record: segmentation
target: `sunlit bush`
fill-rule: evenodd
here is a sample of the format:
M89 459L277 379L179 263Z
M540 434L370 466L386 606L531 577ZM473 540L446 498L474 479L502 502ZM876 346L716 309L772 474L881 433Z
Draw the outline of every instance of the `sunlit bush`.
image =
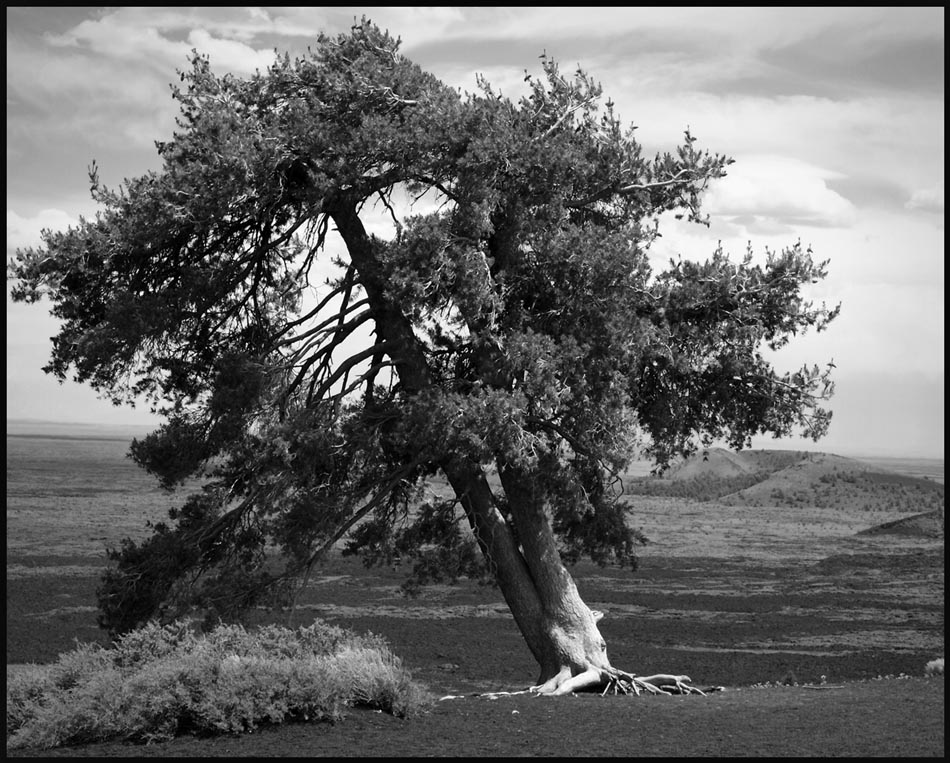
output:
M48 666L35 665L7 677L7 748L39 747L44 748L106 740L148 741L168 739L180 734L242 733L262 725L293 721L340 720L349 706L370 706L402 717L422 712L431 704L431 694L411 677L380 637L359 635L319 622L294 630L272 625L249 631L240 626L222 625L205 635L196 634L187 623L179 621L166 626L150 625L126 635L111 648L83 644Z

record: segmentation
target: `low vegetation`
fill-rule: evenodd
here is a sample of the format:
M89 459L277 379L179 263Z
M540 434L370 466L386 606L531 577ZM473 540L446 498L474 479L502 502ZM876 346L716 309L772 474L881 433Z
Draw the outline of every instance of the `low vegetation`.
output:
M769 472L758 472L753 474L744 474L732 476L723 476L710 474L679 480L660 479L655 477L638 478L625 483L625 492L630 495L639 495L686 499L703 502L710 502L755 485L768 478Z
M683 499L732 505L794 508L807 507L897 513L921 513L943 509L944 485L924 477L911 476L874 468L863 462L823 453L785 451L751 450L734 453L714 448L705 456L688 459L664 477L642 477L625 482L625 492L629 494Z
M261 725L297 721L338 721L349 707L366 706L403 717L421 713L430 706L432 696L402 665L379 636L358 634L319 622L293 630L272 624L255 630L224 624L201 636L185 621L162 626L152 624L123 636L111 649L84 643L49 665L34 665L7 677L7 749L31 747L46 748L108 740L146 742L167 739L183 734L199 735L249 732Z
M929 677L944 674L944 658L941 657L928 662L925 667L925 675Z

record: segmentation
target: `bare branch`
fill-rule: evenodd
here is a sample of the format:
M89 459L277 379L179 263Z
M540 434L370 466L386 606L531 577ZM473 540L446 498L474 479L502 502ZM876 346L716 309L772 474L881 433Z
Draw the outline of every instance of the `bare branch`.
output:
M627 193L638 190L650 190L656 188L664 187L672 185L682 185L690 180L682 180L678 179L683 175L689 175L689 170L683 169L667 180L650 183L636 184L630 184L617 189L617 193Z
M343 325L326 330L327 335L332 336L332 340L313 354L303 365L293 381L289 384L281 400L286 401L293 392L302 382L309 370L316 365L317 369L311 383L311 387L328 372L334 350L359 326L372 317L372 311L365 311ZM309 344L294 354L298 359L310 345Z
M343 375L362 362L380 352L385 352L394 345L390 342L383 341L349 357L316 388L315 385L319 377L315 376L308 394L307 404L309 405L314 398L321 399Z
M605 186L589 196L579 199L572 199L565 201L565 206L572 209L579 209L598 201L602 201L616 194L622 196L638 191L647 191L659 188L680 185L684 186L695 180L691 177L681 178L682 174L689 175L689 170L683 169L667 180L649 183L629 184L621 186L613 185Z
M578 110L590 104L595 100L592 96L588 96L585 100L576 104L561 115L556 121L544 134L540 136L540 140L544 140L551 136L561 125L562 123ZM560 79L563 83L563 78Z

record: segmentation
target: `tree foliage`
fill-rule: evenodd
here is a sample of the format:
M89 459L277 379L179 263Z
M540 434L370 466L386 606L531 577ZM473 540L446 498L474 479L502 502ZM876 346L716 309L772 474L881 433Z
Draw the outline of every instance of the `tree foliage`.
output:
M676 151L648 158L591 76L580 70L565 76L554 61L542 55L540 76L525 74L529 92L515 103L479 80L476 93L462 95L399 54L399 42L364 19L345 35L320 37L306 56L285 57L248 79L213 74L209 60L196 53L172 93L181 111L172 140L156 143L163 167L108 190L90 169L91 192L102 211L63 232L44 231L42 247L19 250L12 266L17 301L48 299L61 325L46 372L91 385L119 405L144 397L167 423L132 447L131 456L169 487L199 475L208 485L142 545L126 541L100 591L105 626L119 632L161 610L172 616L193 605L222 615L303 578L326 550L353 530L347 548L372 560L412 559L419 580L485 573L470 532L459 530L465 496L433 493L426 485L448 467L508 475L545 506L564 558L632 563L635 541L614 479L638 447L660 465L719 437L738 449L757 433L823 435L831 415L819 406L833 391L826 368L779 375L763 353L810 329L822 330L838 311L806 302L801 288L825 277L825 266L797 244L756 264L751 252L735 264L720 250L704 263L676 261L654 274L647 255L666 211L702 224L701 200L708 183L724 176L730 159L701 150L689 131ZM512 490L497 488L497 508L517 540L523 529ZM379 210L388 216L392 234L369 233ZM286 561L286 569L266 571L272 548ZM219 583L230 580L241 595L222 596ZM324 285L330 260L338 265Z

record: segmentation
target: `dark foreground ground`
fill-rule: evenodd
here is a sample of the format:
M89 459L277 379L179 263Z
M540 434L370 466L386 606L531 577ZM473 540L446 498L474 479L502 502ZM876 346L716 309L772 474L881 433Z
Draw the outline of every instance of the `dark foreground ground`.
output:
M685 673L700 687L724 686L707 697L538 697L519 695L490 700L478 694L522 689L534 681L537 669L497 590L468 581L426 588L418 598L406 599L398 592L402 571L367 569L351 558L333 558L312 580L290 625L307 624L317 617L358 631L382 634L419 680L442 698L427 716L405 720L356 708L339 724L296 724L262 730L250 736L186 739L147 746L112 743L15 754L21 757L324 757L473 756L944 757L944 678L923 676L926 663L944 654L944 549L942 525L929 535L859 534L860 530L895 517L823 510L715 506L656 499L638 502L637 521L652 542L643 549L637 572L580 565L573 571L588 605L607 613L601 624L613 665L637 673ZM7 663L48 662L80 641L103 640L96 626L95 590L103 559L83 547L102 539L85 525L57 541L60 555L49 555L53 533L65 531L61 515L43 525L41 511L8 511L7 566Z
M314 579L293 624L309 622L315 616L359 631L385 634L394 651L439 698L451 694L424 717L403 720L372 711L354 710L340 724L291 724L240 737L188 738L147 746L107 743L16 755L23 756L155 757L634 756L944 756L944 678L924 678L924 664L943 654L943 541L861 538L836 541L837 554L818 547L795 558L761 554L752 546L746 559L732 553L712 557L660 554L648 547L637 573L581 565L574 571L588 604L607 613L601 624L614 665L638 673L670 672L690 674L698 687L724 686L707 697L600 697L595 694L551 699L520 695L489 699L479 693L521 689L534 680L536 668L496 589L467 582L431 588L415 599L404 599L398 592L399 573L365 569L356 560L337 558ZM54 576L38 574L8 578L8 663L51 660L44 645L95 621L89 606L49 606L92 601L96 578L73 571L69 590L56 589ZM709 553L729 550L714 542Z
M238 738L185 739L147 746L97 744L33 753L40 757L489 757L942 757L944 752L944 682L942 677L848 683L843 688L821 690L798 687L729 690L706 697L601 697L594 695L554 698L519 696L491 700L475 698L441 701L427 717L406 721L372 711L356 711L336 725L289 725Z

